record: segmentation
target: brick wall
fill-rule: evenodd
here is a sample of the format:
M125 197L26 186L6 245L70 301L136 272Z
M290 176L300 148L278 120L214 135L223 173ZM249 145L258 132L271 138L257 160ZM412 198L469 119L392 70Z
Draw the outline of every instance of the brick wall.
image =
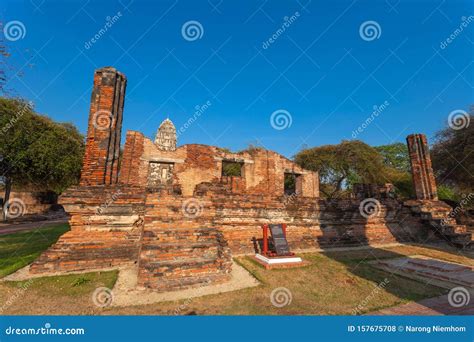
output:
M275 152L259 149L237 153L230 153L217 147L205 145L193 144L181 146L174 151L162 151L149 139L140 135L140 148L133 147L131 142L136 140L140 133L136 132L127 132L127 142L130 134L130 143L126 143L124 151L124 165L121 171L120 182L127 184L147 185L149 162L156 162L174 163L172 184L181 189L183 195L191 196L200 183L234 183L234 192L245 194L265 194L277 196L282 196L284 192L284 173L293 173L301 176L301 196L315 198L319 197L319 179L317 173L303 169L291 161ZM242 176L233 180L222 176L222 161L234 161L242 164ZM134 176L129 180L129 164L135 159L132 172Z
M381 210L376 216L366 219L359 212L360 201L354 200L340 200L334 201L316 200L309 198L297 198L289 202L283 198L263 196L220 195L213 195L211 202L205 209L210 211L212 218L204 216L204 220L212 220L214 226L219 228L223 233L234 255L254 253L259 250L262 236L261 225L268 223L286 223L290 247L296 250L300 249L344 247L411 241L425 241L428 237L429 229L420 223L418 218L413 218L409 209L404 207L401 203L391 200L381 200Z

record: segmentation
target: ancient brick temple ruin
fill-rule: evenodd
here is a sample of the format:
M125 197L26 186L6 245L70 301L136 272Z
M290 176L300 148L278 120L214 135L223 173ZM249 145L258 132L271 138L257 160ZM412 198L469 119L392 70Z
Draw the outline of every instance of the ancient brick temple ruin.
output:
M70 230L30 266L30 273L44 273L92 270L133 265L136 269L138 287L164 291L227 281L231 277L232 255L253 254L261 249L261 225L267 223L286 223L288 242L293 250L354 246L410 241L421 242L446 240L464 247L472 240L464 229L448 218L449 210L444 203L437 201L436 190L426 139L423 135L412 135L408 139L417 199L404 204L390 196L390 187L363 186L355 198L329 201L319 198L319 174L303 169L278 153L261 149L250 149L236 154L218 147L195 144L177 146L175 126L168 118L162 122L153 141L136 131L127 131L122 158L119 152L126 83L125 76L109 66L95 71L89 119L86 148L80 185L70 189L62 195L60 201L70 215ZM362 207L370 196L374 206L367 216Z

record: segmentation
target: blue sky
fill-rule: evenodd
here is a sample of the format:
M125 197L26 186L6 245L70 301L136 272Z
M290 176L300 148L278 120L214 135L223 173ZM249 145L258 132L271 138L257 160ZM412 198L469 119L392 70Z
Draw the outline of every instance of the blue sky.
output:
M6 41L12 55L10 61L14 71L8 85L15 93L34 102L38 111L60 121L72 122L85 134L93 73L95 68L112 65L127 75L128 81L123 127L123 135L128 129L141 131L152 138L160 122L169 116L178 128L193 116L196 106L211 104L180 136L178 144L198 143L222 146L235 150L243 149L250 143L258 144L291 157L304 146L331 144L353 137L353 132L369 118L373 119L356 137L372 145L379 145L402 141L411 133L425 133L430 137L446 124L450 111L468 108L474 101L474 16L473 2L465 0L356 1L222 1L218 0L190 1L53 1L33 0L29 1L2 1L0 20L5 24L19 20L23 25L20 36ZM182 36L183 25L191 21L197 22L198 36ZM88 49L85 45L106 25L107 18L116 15L116 20ZM291 118L291 125L271 123L272 114ZM374 106L379 106L378 114L373 116Z

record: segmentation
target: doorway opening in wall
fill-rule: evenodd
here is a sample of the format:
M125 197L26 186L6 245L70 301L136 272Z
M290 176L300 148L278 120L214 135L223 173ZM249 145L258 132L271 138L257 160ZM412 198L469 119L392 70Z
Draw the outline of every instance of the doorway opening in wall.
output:
M302 190L301 177L301 175L294 173L285 173L284 176L284 194L288 196L300 194Z
M222 176L225 177L242 177L243 175L243 164L242 162L230 161L225 160L223 161L222 162Z

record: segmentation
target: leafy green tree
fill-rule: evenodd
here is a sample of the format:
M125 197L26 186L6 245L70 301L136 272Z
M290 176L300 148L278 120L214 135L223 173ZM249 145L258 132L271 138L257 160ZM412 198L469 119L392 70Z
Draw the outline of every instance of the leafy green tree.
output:
M25 187L41 190L52 190L59 194L68 187L78 182L84 150L84 138L72 124L66 123L57 123L46 117L35 113L31 104L22 100L14 99L0 98L0 170L5 186L4 202L8 201L10 191L12 186Z
M358 140L352 141L343 141L337 145L328 145L302 150L295 157L295 162L301 166L307 169L319 172L321 184L320 189L323 194L329 198L333 198L340 197L353 183L370 183L383 184L387 182L387 172L381 155L372 147Z
M443 185L451 188L456 192L458 197L464 194L474 191L474 107L471 107L470 114L466 117L465 125L456 129L452 128L448 126L437 133L431 152L433 165L437 179L438 185ZM447 197L452 197L452 193L451 195Z
M397 170L404 172L410 172L410 163L407 145L403 143L393 143L395 144L384 145L375 147L376 150L381 154L383 158L384 164Z
M374 147L382 156L387 174L387 182L392 183L395 187L395 191L400 198L413 198L415 194L414 193L408 149L407 145L403 143L396 143L392 144Z

